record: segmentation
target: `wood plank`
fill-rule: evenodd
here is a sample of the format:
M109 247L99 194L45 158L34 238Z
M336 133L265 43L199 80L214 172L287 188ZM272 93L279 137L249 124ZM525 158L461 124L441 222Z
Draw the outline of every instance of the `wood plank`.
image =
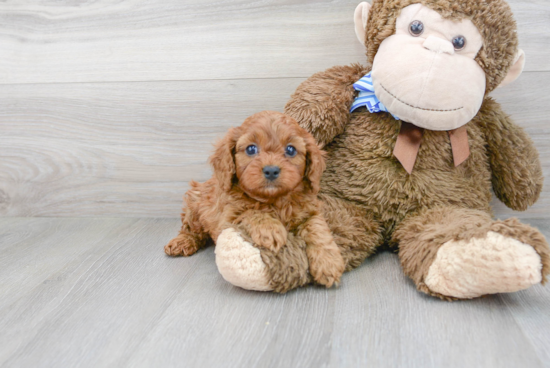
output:
M4 103L0 105L0 213L4 216L72 216L76 213L87 216L178 217L181 207L181 200L190 179L205 180L212 175L206 161L212 150L212 144L231 126L240 125L247 116L265 109L282 110L290 95L302 80L296 79L278 80L252 80L230 81L85 84L39 85L9 85L0 90L0 97Z
M547 284L545 287L535 287L516 293L504 294L499 296L500 300L504 303L520 327L523 334L531 343L535 349L538 357L545 367L550 367L550 334L547 332L550 331L550 288ZM550 240L550 220L537 218L529 220L530 225L538 227L548 240Z
M548 26L550 22L550 2L543 0L507 0L511 7L514 13L518 28L518 34L520 47L526 52L526 71L550 71L550 50L542 51L535 51L542 46L550 44L550 30Z
M114 219L26 219L27 223L35 220L55 230L46 234L34 244L42 251L43 264L27 269L37 274L36 279L42 279L38 284L29 278L18 281L11 290L2 291L0 310L0 366L108 366L111 359L119 358L143 337L158 313L162 313L170 299L179 293L182 285L201 260L200 256L189 260L184 267L165 256L162 247L177 230L177 221ZM27 258L14 255L9 257L16 267L25 267L28 262ZM26 232L25 228L10 231ZM73 227L76 231L67 231L67 227ZM60 254L59 249L65 249L65 255ZM9 274L17 274L12 269Z
M334 320L332 350L330 366L337 367L383 366L390 367L542 367L541 362L530 343L526 342L521 329L512 318L504 303L495 295L476 300L447 303L417 292L413 283L402 274L397 256L387 253L382 253L367 261L357 270L347 275L338 293L336 309L343 312L337 314ZM528 302L524 309L525 313L531 313Z
M0 301L0 310L14 302L10 297L15 294L20 295L23 286L30 290L43 284L56 281L48 280L52 273L62 269L77 259L80 264L84 264L82 256L91 254L96 255L100 252L105 252L105 246L91 242L73 243L76 237L83 237L88 238L92 233L99 243L102 239L116 240L119 233L121 234L138 220L132 219L125 219L113 221L109 220L100 221L93 219L86 220L72 219L67 219L60 221L53 219L46 220L37 218L20 218L14 223L10 223L10 218L2 219L2 230L0 262L0 278L3 282L0 286L0 295L4 295Z
M2 253L0 273L1 284L0 289L0 344L0 365L20 347L24 340L32 337L51 315L64 301L66 296L74 291L75 283L82 280L86 273L95 267L105 253L113 252L113 246L135 231L134 226L141 223L136 219L60 219L19 218L17 226L9 225L9 219L2 219L0 223L0 233L9 235L2 239ZM13 321L25 321L24 325Z
M156 326L145 337L128 362L129 366L149 367L155 366L216 367L315 367L324 366L329 358L330 351L326 349L332 338L331 329L335 311L334 302L337 291L318 288L308 288L282 295L246 291L220 282L214 263L214 253L211 248L204 251L208 259L209 269L204 269L190 281L157 322ZM206 343L209 351L203 350Z
M177 217L180 211L181 200L190 179L204 181L212 174L206 164L213 142L231 126L238 125L252 113L266 109L281 111L290 95L303 79L270 79L266 80L243 80L125 83L103 83L39 85L5 85L0 90L0 166L0 216L119 216L142 217ZM494 93L506 111L531 134L540 152L546 177L550 177L550 128L546 120L550 113L550 73L524 73L516 83ZM516 213L495 202L497 216L550 216L550 190L547 184L538 203L525 213Z
M541 363L502 302L496 296L471 302L447 303L419 294L410 281L403 276L395 254L383 253L366 262L361 268L345 275L341 288L327 291L320 288L305 288L283 296L263 295L259 296L235 289L224 292L217 289L215 301L206 292L197 299L190 300L182 294L172 304L155 328L142 343L130 362L130 366L161 366L236 367L251 366L274 367L352 367L367 366L448 367L483 366L514 367L520 366L541 367ZM200 313L207 305L215 311L208 319L200 319ZM201 350L206 341L211 353L206 355ZM197 328L186 328L190 324L197 324ZM180 323L174 320L173 316L180 316ZM241 303L245 303L247 309L243 311ZM528 305L523 309L528 313Z
M549 360L543 361L545 345L549 338L548 319L550 304L548 288L537 286L522 293L449 303L420 294L402 273L396 255L382 252L368 260L356 270L345 274L340 288L328 290L318 287L308 287L282 295L245 291L227 284L217 271L212 246L189 258L170 258L163 255L162 244L177 232L178 221L174 219L17 219L15 228L12 219L0 219L0 235L9 231L11 238L35 244L41 251L48 272L37 269L45 278L40 284L28 278L19 280L16 288L0 291L0 366L149 367L153 366L218 367L260 366L265 367L355 367L359 366L456 367L485 366L512 367L543 367ZM28 258L12 252L7 258L14 264L11 274L28 264ZM55 248L68 250L64 256L56 254ZM6 295L11 301L5 304Z
M512 84L496 90L492 95L501 105L504 111L512 117L514 121L524 128L533 140L538 150L543 170L545 181L541 195L537 203L525 212L519 212L511 210L498 200L494 198L492 203L495 215L500 218L517 217L550 217L550 128L548 116L550 116L550 73L525 73L516 81Z
M225 0L214 3L208 2L170 0L160 3L146 0L92 1L63 0L54 2L40 1L0 1L0 84L13 83L40 83L174 80L305 77L334 65L365 61L363 46L356 40L353 23L353 11L360 0L314 1L299 0L289 1L269 0L263 1ZM520 42L527 54L527 71L550 71L550 33L547 26L550 19L550 2L543 0L509 0L518 21Z

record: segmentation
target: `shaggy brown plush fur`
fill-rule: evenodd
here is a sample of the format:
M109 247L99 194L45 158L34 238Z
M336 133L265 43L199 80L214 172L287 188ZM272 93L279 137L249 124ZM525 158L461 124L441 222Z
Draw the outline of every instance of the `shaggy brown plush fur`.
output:
M475 238L484 238L489 231L495 232L520 241L525 244L531 245L541 258L543 268L542 272L544 284L550 267L550 253L545 240L539 231L527 225L521 223L516 219L510 219L503 221L495 221L485 212L457 207L439 207L431 209L427 209L416 215L404 220L393 234L393 240L399 244L399 256L404 273L414 281L418 289L429 294L447 300L453 300L458 299L432 292L425 284L425 279L440 247L449 241L469 240Z
M371 213L349 201L331 196L322 194L318 197L323 201L323 213L333 234L335 242L340 248L346 264L346 272L359 266L364 259L374 253L383 240L382 231L382 227L379 222L375 221Z
M356 65L332 68L325 72L316 74L298 88L285 108L288 115L301 117L300 124L311 131L319 142L327 142L327 168L321 182L321 197L327 208L325 215L346 263L347 270L357 266L385 240L391 243L394 229L407 217L412 218L424 209L450 206L481 211L490 219L491 185L499 198L508 206L517 210L523 210L536 201L540 195L543 179L537 151L523 129L514 124L493 99L487 97L478 114L467 126L471 156L461 165L455 168L448 133L425 130L414 172L408 176L392 153L401 123L388 114L371 114L363 109L347 116L345 124L340 120L353 101L352 84L370 70ZM338 109L321 110L319 106L325 106L325 100L337 101L330 95L344 89L338 100L347 105ZM530 241L541 257L548 251L544 240L538 247ZM350 213L363 213L354 221L341 221L337 219L349 218ZM325 124L332 128L323 130ZM549 273L546 266L542 273Z
M344 262L321 213L320 202L317 197L321 175L325 167L322 151L318 147L312 136L299 126L294 119L277 112L262 112L249 117L240 127L231 129L217 147L210 161L214 169L214 177L204 183L192 182L185 199L186 205L182 214L182 227L179 235L165 246L165 253L174 256L180 255L189 256L205 245L209 237L215 240L224 229L238 224L240 233L266 252L263 256L266 260L275 257L280 260L287 260L285 264L269 267L278 262L266 262L273 276L272 285L280 292L296 286L309 279L301 274L307 274L307 267L300 267L301 275L293 274L294 270L288 269L286 278L280 267L290 267L292 263L302 264L303 258L290 259L289 254L295 253L295 248L305 248L311 274L316 282L329 287L338 282L344 269ZM280 167L280 173L276 180L267 180L262 169L268 166ZM292 145L298 151L294 157L284 153L288 145ZM257 154L246 154L246 148L254 144L258 150ZM295 240L294 235L300 236L300 240ZM291 282L287 284L286 279L295 279ZM284 248L290 241L289 248Z
M262 259L267 268L270 281L269 283L275 292L283 293L295 288L305 285L313 281L309 271L309 264L306 252L307 247L304 239L289 233L287 245L281 251L277 253L267 250L261 252Z
M409 176L392 153L402 123L387 113L372 114L362 108L350 114L349 109L355 97L353 84L370 71L370 66L353 65L336 67L314 75L297 88L284 111L296 119L327 150L327 169L322 179L320 197L325 204L325 216L346 262L346 270L354 268L386 241L399 249L404 269L422 291L435 295L423 285L423 278L444 240L481 236L490 231L495 231L533 246L543 261L543 278L549 273L548 245L540 232L516 221L492 222L490 208L491 188L506 205L516 210L524 210L538 199L542 188L543 178L537 151L528 135L506 115L495 101L487 96L477 115L466 125L471 155L463 164L455 168L448 132L425 130L414 170ZM464 0L452 2L445 0L374 0L368 21L366 44L370 64L381 42L395 32L395 21L402 8L413 3L421 3L452 19L470 18L486 40L476 59L487 74L487 93L494 89L506 75L517 51L517 39L514 20L507 4L501 0Z
M290 290L309 284L313 281L309 268L309 261L306 252L307 247L303 238L295 235L292 232L288 234L286 245L277 252L260 248L260 255L266 267L269 278L269 285L273 291L280 293L285 293ZM246 242L253 243L252 239L244 228L240 225L231 225L241 236Z

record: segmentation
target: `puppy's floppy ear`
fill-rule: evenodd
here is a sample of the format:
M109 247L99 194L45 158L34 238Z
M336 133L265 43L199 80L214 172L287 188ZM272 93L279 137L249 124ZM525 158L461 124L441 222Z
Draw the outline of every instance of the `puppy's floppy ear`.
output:
M304 138L306 145L306 162L305 179L308 183L312 193L317 194L320 189L320 180L323 173L326 167L324 156L325 156L325 152L321 150L313 137L309 133Z
M216 177L222 190L228 192L232 186L233 179L236 173L235 161L234 158L236 143L240 135L240 128L231 128L228 132L225 137L220 140L216 145L215 152L209 159L210 163L212 166Z

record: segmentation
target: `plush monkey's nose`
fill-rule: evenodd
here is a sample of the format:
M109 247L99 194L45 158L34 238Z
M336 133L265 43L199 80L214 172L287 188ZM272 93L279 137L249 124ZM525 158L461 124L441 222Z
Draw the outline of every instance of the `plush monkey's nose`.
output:
M274 180L279 177L280 172L280 168L277 166L266 166L263 168L263 172L266 179L270 180Z
M431 51L438 53L445 53L453 55L455 51L454 47L452 43L444 39L437 37L433 36L429 36L423 43L423 47Z

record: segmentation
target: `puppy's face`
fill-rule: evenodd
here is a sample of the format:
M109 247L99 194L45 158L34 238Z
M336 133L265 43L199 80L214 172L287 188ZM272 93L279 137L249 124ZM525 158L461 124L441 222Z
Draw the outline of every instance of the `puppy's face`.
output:
M295 120L283 114L274 112L263 112L254 115L245 120L242 126L230 131L211 160L219 179L218 166L215 159L220 155L231 152L233 162L226 161L224 166L235 166L227 168L236 178L241 189L250 196L258 200L265 201L296 191L310 190L316 193L319 189L319 183L321 174L324 169L324 161L320 150L311 135L299 126ZM223 146L227 147L223 152L219 151Z
M244 133L237 141L235 155L236 174L242 189L253 197L266 198L271 198L286 194L295 189L300 185L304 176L306 167L306 143L299 133L297 128L280 120L269 121L269 119L260 119L249 126Z

